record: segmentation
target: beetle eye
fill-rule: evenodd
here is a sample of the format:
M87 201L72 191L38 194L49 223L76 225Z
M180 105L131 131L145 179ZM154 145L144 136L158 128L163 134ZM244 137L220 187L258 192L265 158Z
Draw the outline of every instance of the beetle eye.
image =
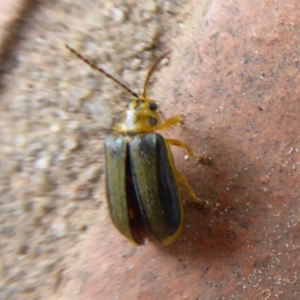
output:
M150 104L149 102L149 109L153 111L157 110L158 107L156 103L155 102L151 102Z
M155 126L157 123L157 119L153 117L150 117L149 120L150 126Z

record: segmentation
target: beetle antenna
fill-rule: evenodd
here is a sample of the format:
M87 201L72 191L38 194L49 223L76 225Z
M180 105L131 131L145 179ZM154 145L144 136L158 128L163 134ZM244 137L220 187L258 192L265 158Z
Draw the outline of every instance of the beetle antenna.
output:
M170 54L172 50L169 50L157 59L157 60L148 72L147 76L146 77L143 90L142 95L144 99L147 99L147 88L152 74L158 65L166 56Z
M83 56L78 52L74 49L69 46L70 45L65 44L65 45L67 49L81 60L91 67L92 69L96 70L105 75L105 76L109 78L113 81L118 84L122 87L135 98L139 98L139 97L135 92L130 89L124 84L118 80L101 68L97 66L92 62Z

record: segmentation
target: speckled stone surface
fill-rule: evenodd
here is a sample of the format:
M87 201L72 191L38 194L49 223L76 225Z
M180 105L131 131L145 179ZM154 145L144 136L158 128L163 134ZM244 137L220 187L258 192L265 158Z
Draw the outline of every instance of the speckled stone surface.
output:
M299 202L300 188L299 163L300 139L299 135L300 121L299 77L300 71L300 6L297 0L283 1L236 1L213 1L205 17L197 16L197 7L191 25L173 53L169 74L157 84L161 86L161 92L169 95L162 105L162 109L168 117L182 112L187 117L184 125L171 131L174 138L180 137L199 153L207 153L213 160L212 166L197 166L191 161L185 162L180 151L175 152L176 161L199 195L211 201L211 207L205 210L193 204L186 203L186 227L179 241L167 248L161 248L151 244L141 247L133 247L114 230L106 213L99 216L99 223L90 231L86 241L82 246L82 256L74 268L76 276L68 289L68 299L244 299L300 299L300 253Z

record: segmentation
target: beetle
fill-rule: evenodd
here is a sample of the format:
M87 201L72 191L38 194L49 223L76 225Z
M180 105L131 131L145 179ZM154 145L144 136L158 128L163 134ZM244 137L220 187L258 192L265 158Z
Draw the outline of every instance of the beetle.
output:
M177 115L162 122L158 112L158 105L147 96L147 89L151 75L163 58L169 55L170 51L162 55L150 69L146 77L141 95L137 94L105 71L84 57L70 46L66 45L69 50L92 68L104 74L122 87L134 97L129 103L127 108L121 115L120 121L113 126L113 133L106 138L104 144L107 200L111 219L116 228L129 240L135 244L142 245L148 240L152 240L161 245L169 245L177 239L183 228L184 216L183 203L179 187L179 182L185 185L190 197L199 202L206 203L198 198L183 175L176 168L170 146L176 146L186 149L188 156L206 164L210 158L196 156L190 147L181 141L165 138L157 132L166 129L183 122L183 116Z

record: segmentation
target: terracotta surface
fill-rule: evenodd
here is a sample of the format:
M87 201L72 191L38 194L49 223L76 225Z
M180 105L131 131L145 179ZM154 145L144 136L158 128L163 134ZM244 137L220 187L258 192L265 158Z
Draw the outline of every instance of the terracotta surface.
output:
M176 158L179 167L188 178L198 194L212 202L211 208L204 210L193 204L186 204L186 227L180 240L168 248L160 248L152 244L137 248L131 245L116 232L107 216L107 211L102 208L98 226L91 229L83 248L82 257L74 267L76 276L68 287L67 299L280 299L299 299L300 288L299 259L299 202L300 180L299 176L300 126L299 76L300 10L299 1L213 1L203 23L195 8L194 19L172 56L172 65L168 74L156 85L162 88L156 91L157 98L168 96L161 108L168 117L182 112L186 118L185 125L170 132L169 136L180 137L199 153L206 153L213 159L212 166L197 167L192 161L184 162L181 151L176 151Z
M299 299L299 164L300 147L298 101L300 20L299 1L213 1L204 16L205 6L201 1L147 1L142 5L137 1L45 1L27 21L16 16L23 6L17 4L12 8L2 1L0 7L1 36L8 33L9 20L19 20L19 26L12 26L12 37L1 39L5 70L1 77L0 192L1 218L0 299L191 299L285 299ZM181 238L173 245L164 249L151 244L139 248L130 245L113 227L108 217L103 190L102 140L124 96L113 83L99 76L67 52L63 43L68 42L77 49L84 48L83 54L102 64L136 90L148 67L165 48L169 41L173 49L170 66L162 68L155 74L162 74L151 88L166 118L181 113L186 117L184 126L165 132L166 136L184 140L199 154L209 155L212 159L212 166L198 166L191 160L185 162L182 150L174 149L177 166L187 177L199 196L212 202L208 209L186 202L186 226ZM190 20L190 10L195 13ZM173 48L172 40L178 44Z

